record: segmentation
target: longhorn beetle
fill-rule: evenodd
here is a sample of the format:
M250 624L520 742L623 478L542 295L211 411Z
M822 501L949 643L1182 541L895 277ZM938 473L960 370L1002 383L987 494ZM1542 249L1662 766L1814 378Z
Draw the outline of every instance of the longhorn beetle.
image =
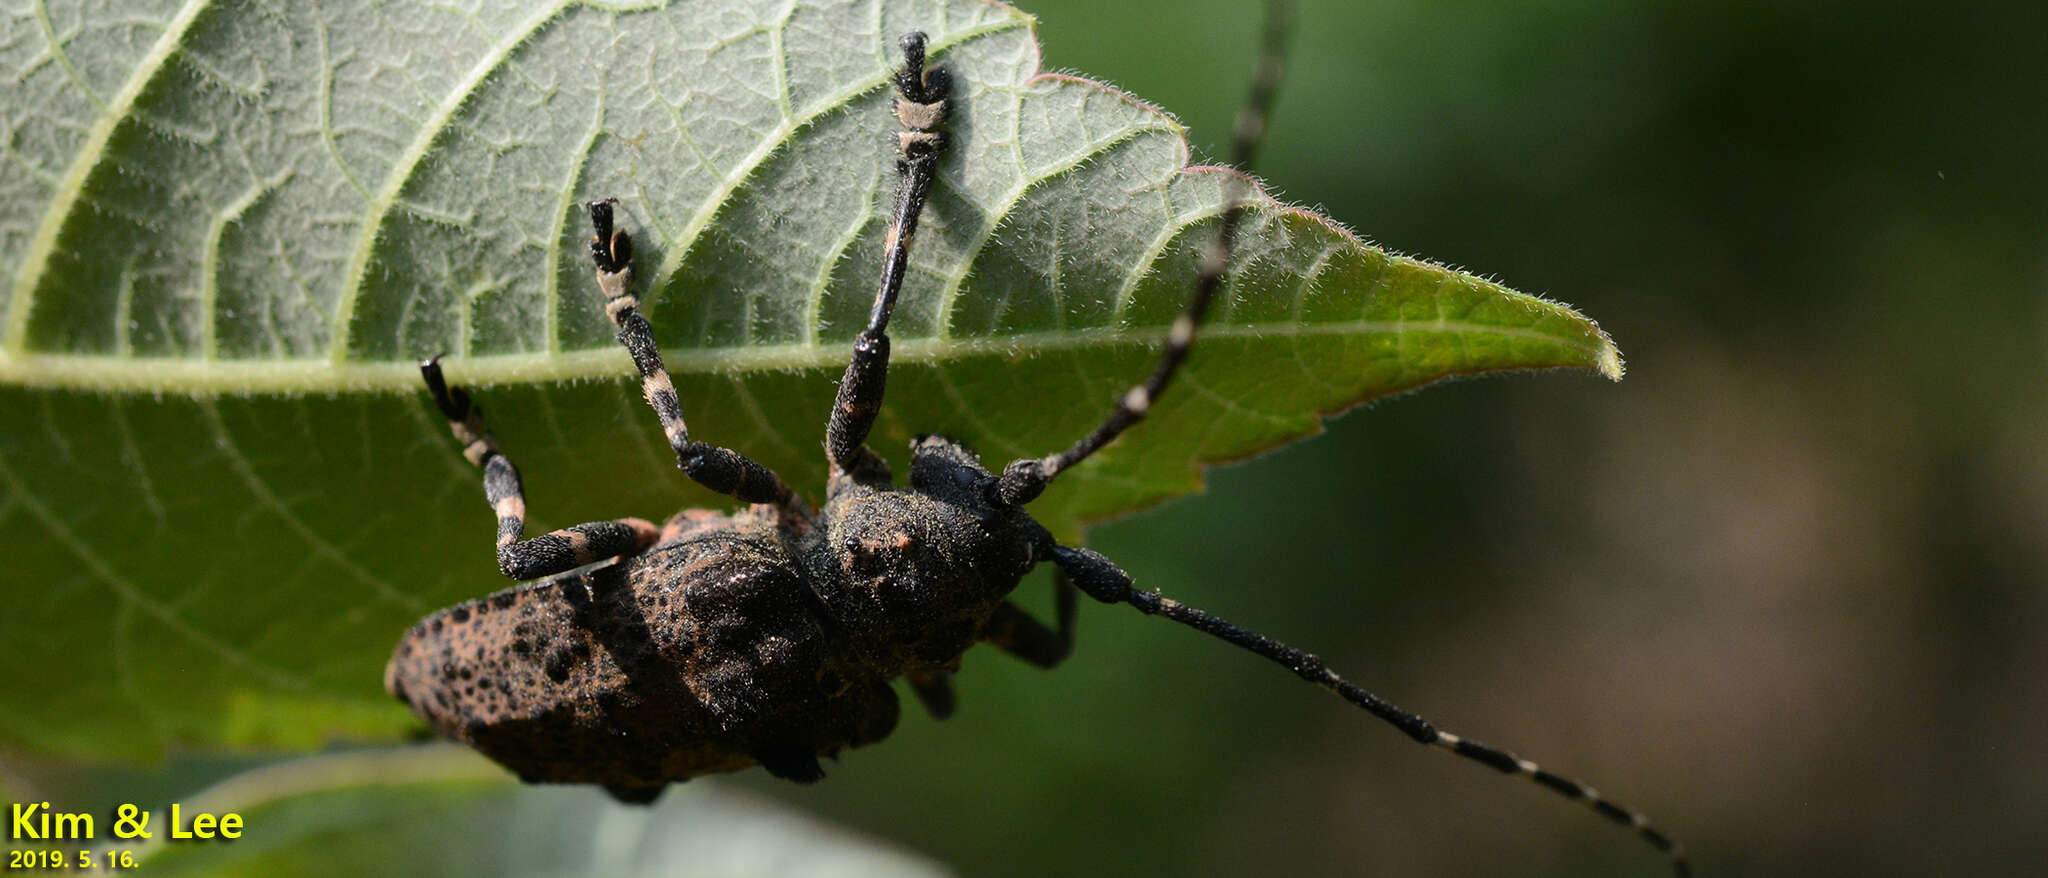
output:
M1150 376L1120 397L1102 424L1067 449L990 472L961 444L935 435L914 440L907 489L895 485L885 462L864 444L882 403L890 346L887 329L920 215L945 149L948 75L925 65L926 37L913 32L900 40L904 64L895 75L898 182L879 290L839 387L825 435L830 474L823 507L813 512L773 471L735 451L693 439L632 285L632 244L609 199L586 205L595 231L590 250L607 310L683 473L709 489L751 504L737 513L685 509L659 527L640 519L589 522L527 539L520 477L463 389L447 386L436 357L420 366L427 388L472 463L482 468L484 494L497 516L497 564L513 580L545 579L434 613L406 633L386 669L386 688L445 735L469 744L531 782L596 783L624 802L649 803L670 783L759 764L774 776L808 784L823 777L818 757L881 740L899 719L891 681L901 676L929 712L942 719L954 709L949 677L968 648L985 641L1039 667L1054 667L1070 654L1076 592L1174 621L1274 661L1428 745L1531 780L1632 829L1688 872L1683 848L1639 814L1600 797L1592 788L1495 748L1450 734L1341 678L1314 656L1132 584L1131 576L1099 552L1060 544L1024 508L1054 480L1140 421L1186 360L1205 312L1221 284L1242 210L1243 179L1227 188L1220 229L1201 254L1197 283ZM1263 57L1235 132L1235 163L1248 165L1280 75L1281 15L1269 13ZM1005 599L1029 570L1045 561L1055 565L1055 620L1049 627Z

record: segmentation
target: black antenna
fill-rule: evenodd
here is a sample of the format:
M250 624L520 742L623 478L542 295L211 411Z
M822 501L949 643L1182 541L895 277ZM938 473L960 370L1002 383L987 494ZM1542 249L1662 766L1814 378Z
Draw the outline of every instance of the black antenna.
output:
M1633 831L1668 857L1679 878L1691 875L1684 846L1652 825L1646 816L1610 801L1584 783L1548 771L1509 752L1439 730L1433 724L1341 678L1314 655L1152 592L1132 588L1130 576L1107 558L1089 549L1055 546L1052 558L1081 590L1104 602L1129 604L1145 614L1159 616L1210 635L1288 668L1301 678L1329 690L1423 744L1432 745L1505 773L1523 776ZM1225 186L1225 208L1217 234L1203 254L1195 293L1169 333L1167 345L1152 375L1120 398L1116 408L1102 424L1072 447L1042 459L1018 461L1008 466L995 487L996 499L1005 504L1029 503L1063 469L1086 458L1143 418L1150 405L1165 388L1191 349L1195 332L1222 281L1242 216L1247 180L1233 177ZM1265 132L1267 117L1284 70L1284 48L1292 17L1291 0L1268 0L1261 49L1250 92L1234 124L1233 164L1247 172Z
M1287 668L1301 678L1329 690L1423 744L1436 746L1508 774L1521 775L1567 798L1581 802L1605 818L1632 830L1667 856L1679 878L1691 875L1684 846L1652 825L1647 816L1608 800L1585 783L1541 769L1537 764L1505 751L1437 729L1433 724L1341 678L1314 655L1153 592L1132 588L1130 576L1106 557L1085 548L1057 546L1052 549L1053 559L1081 591L1103 602L1129 604L1141 612L1174 621L1261 656Z

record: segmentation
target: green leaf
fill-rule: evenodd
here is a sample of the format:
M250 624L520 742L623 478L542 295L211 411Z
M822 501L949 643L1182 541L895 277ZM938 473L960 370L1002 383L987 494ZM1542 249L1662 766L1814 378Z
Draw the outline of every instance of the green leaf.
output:
M0 591L0 745L82 757L151 757L168 745L307 748L334 736L391 737L413 722L380 692L380 666L399 633L426 611L499 588L479 483L419 390L415 359L447 351L450 379L476 386L502 444L523 468L533 529L724 502L681 478L604 319L584 252L580 199L620 196L639 239L644 298L696 436L753 454L815 500L823 483L821 437L836 378L871 298L892 177L887 83L898 33L922 28L956 81L949 148L897 314L889 397L872 443L899 466L911 434L946 432L1000 464L1053 451L1085 433L1149 364L1192 283L1194 250L1213 233L1228 171L1190 166L1182 129L1162 112L1096 82L1041 73L1030 18L987 2L504 4L468 13L424 2L313 9L194 2L110 13L40 7L0 18L0 45L22 72L1 91L9 168L0 205ZM1578 366L1619 378L1620 358L1603 333L1571 309L1365 244L1329 220L1258 194L1226 286L1187 370L1142 426L1054 486L1032 511L1058 533L1200 487L1200 469L1315 432L1319 416L1441 378L1502 369Z

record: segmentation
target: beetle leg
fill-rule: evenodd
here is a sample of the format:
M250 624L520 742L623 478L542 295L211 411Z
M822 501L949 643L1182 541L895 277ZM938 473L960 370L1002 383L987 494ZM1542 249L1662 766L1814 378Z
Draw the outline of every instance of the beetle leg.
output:
M496 445L494 437L484 428L480 409L472 405L464 389L447 387L436 357L421 363L422 375L436 405L449 422L454 435L463 443L465 457L482 469L485 495L497 516L496 554L500 571L514 581L544 577L610 557L636 554L654 543L659 531L652 523L636 518L589 522L523 540L526 508L518 470Z
M655 801L665 789L665 783L651 786L632 786L620 784L608 784L603 787L614 799L624 804L639 805L648 805Z
M939 156L947 144L945 132L932 130L944 120L950 80L944 70L924 68L926 36L912 32L900 40L905 62L897 75L896 115L906 129L898 133L898 187L884 246L883 273L867 326L858 336L829 418L826 441L828 456L834 472L858 473L866 458L874 455L863 446L879 413L885 387L890 345L886 328L904 278L909 248L936 174Z
M1048 627L1008 600L999 604L983 627L981 639L996 646L1033 665L1043 668L1055 668L1071 654L1074 639L1075 589L1065 570L1055 570L1054 584L1056 627Z
M814 783L824 777L824 773L815 753L801 746L791 745L770 745L757 748L750 754L771 776L804 784Z
M906 678L913 692L934 719L947 719L954 712L956 704L955 690L950 681L950 675L942 671L910 671Z
M630 292L632 271L630 235L613 227L613 200L599 200L587 204L596 234L591 245L599 286L606 298L606 312L617 328L617 339L628 351L642 380L643 395L655 412L682 471L703 486L749 503L788 504L795 498L775 472L733 450L691 440L675 388L662 360L649 323L640 311L637 297Z

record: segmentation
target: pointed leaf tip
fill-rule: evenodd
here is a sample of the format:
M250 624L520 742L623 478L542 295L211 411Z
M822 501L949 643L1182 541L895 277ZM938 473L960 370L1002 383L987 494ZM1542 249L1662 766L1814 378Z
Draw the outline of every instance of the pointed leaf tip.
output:
M911 434L947 433L999 464L1067 446L1150 366L1196 275L1197 252L1215 231L1227 172L1191 168L1182 126L1148 104L1085 78L1043 74L1029 17L984 0L579 4L518 0L462 9L420 0L392 0L349 22L244 4L92 5L63 48L108 80L95 96L54 65L0 84L0 100L38 130L90 135L17 139L23 165L54 170L10 178L0 247L0 547L13 570L0 584L0 668L40 668L35 684L1 689L0 748L146 760L166 747L291 748L337 736L395 738L408 716L378 686L391 644L420 614L496 588L489 552L470 550L491 524L476 479L426 397L416 361L446 351L449 381L472 388L536 495L534 528L729 504L680 478L618 346L591 273L580 201L617 194L641 255L641 292L693 431L762 461L815 501L826 478L820 440L839 370L873 300L892 181L885 153L897 36L926 30L932 62L952 73L953 137L915 245L895 321L889 393L871 444L898 465ZM1457 374L1570 366L1622 377L1620 353L1585 316L1451 269L1389 254L1309 211L1282 207L1261 191L1194 359L1148 420L1045 494L1032 512L1059 533L1201 487L1201 469L1315 433L1320 415ZM150 52L134 52L135 32L159 33Z

